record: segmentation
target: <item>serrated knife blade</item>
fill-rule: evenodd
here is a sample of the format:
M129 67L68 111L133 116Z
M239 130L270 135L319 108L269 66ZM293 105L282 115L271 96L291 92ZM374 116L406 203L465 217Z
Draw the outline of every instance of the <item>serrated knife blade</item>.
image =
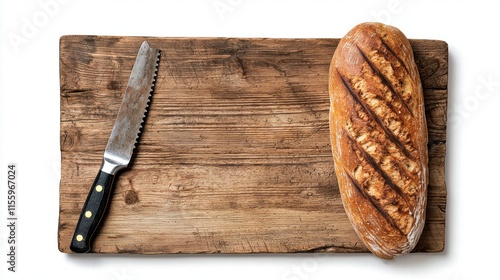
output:
M151 47L145 40L139 49L125 92L117 117L105 150L101 167L90 190L81 212L70 246L71 251L78 253L90 252L94 235L105 214L117 172L127 167L132 157L134 149L140 134L145 115L147 111L150 97L154 88L160 55L160 51Z

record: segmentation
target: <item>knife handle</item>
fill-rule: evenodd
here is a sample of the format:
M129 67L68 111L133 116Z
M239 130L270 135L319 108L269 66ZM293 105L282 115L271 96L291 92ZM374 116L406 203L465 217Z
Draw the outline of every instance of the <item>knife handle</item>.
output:
M115 175L109 174L101 170L100 170L89 192L78 221L70 246L71 250L76 253L85 253L90 251L94 235L101 221L105 214L108 202L111 195Z

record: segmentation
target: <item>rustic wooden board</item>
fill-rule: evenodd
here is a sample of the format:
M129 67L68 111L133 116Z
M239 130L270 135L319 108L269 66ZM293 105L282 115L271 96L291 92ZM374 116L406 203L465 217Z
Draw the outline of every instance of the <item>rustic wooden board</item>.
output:
M334 172L329 139L329 125L328 66L339 39L249 39L227 38L150 38L128 37L65 36L60 39L61 136L62 174L60 185L59 251L70 252L69 243L84 200L97 172L140 43L145 39L163 51L157 83L140 141L130 168L118 177L107 217L93 247L93 252L153 254L172 253L251 253L274 252L367 252L349 223L343 209ZM430 141L430 181L426 228L415 252L439 252L444 249L446 193L445 170L448 53L445 41L411 40L424 85Z

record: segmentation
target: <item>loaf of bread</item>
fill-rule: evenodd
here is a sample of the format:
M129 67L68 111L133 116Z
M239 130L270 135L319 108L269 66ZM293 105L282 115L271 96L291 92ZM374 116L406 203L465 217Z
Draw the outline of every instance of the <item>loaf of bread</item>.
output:
M345 210L358 236L369 250L379 257L386 259L408 253L413 250L420 237L425 221L425 212L427 197L428 171L427 130L422 86L410 43L402 32L394 27L378 23L363 23L353 28L340 42L331 61L329 76L331 142L336 174Z

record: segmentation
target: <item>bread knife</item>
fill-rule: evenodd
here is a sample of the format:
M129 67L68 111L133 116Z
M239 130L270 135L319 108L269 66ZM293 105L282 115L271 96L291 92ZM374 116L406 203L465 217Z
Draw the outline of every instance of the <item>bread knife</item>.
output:
M70 249L76 253L85 253L91 250L93 238L105 213L112 191L116 174L128 166L141 131L142 126L149 104L150 98L154 88L160 56L160 51L151 47L145 40L140 47L126 88L120 108L105 150L101 166L85 201L70 244Z

